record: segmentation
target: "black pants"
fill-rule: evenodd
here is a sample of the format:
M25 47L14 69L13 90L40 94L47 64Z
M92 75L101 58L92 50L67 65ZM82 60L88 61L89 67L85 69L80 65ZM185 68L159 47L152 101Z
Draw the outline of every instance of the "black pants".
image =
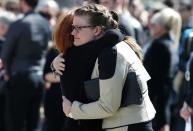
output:
M4 119L5 109L4 111L5 103L5 99L4 94L1 94L0 92L0 131L5 131L4 123L5 125L4 121L5 117Z
M62 96L60 86L60 84L52 84L51 88L48 90L46 90L44 98L44 106L45 120L44 131L62 131L63 126L65 121L65 117L62 106Z
M8 82L3 80L3 78L0 78L0 131L5 131L5 96L7 89Z
M126 131L154 131L152 127L152 123L150 120L149 122L145 122L134 124L132 124L128 126L128 130Z
M22 131L24 130L29 131L33 131L37 128L38 124L39 116L39 110L43 93L43 82L42 75L40 75L36 72L21 72L11 77L8 90L6 96L6 131Z
M67 117L64 124L64 128L63 131L105 131L102 128L102 121L101 119L85 120L75 120Z
M152 127L152 122L150 121L146 122L144 122L133 124L122 126L112 128L108 128L103 131L154 131Z

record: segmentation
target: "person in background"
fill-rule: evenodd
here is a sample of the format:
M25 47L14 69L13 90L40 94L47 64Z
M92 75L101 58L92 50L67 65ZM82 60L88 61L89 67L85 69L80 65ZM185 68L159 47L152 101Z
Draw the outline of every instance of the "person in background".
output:
M5 10L9 11L15 14L16 16L20 14L21 12L20 8L19 7L19 3L15 1L6 1L4 5Z
M57 2L53 0L49 0L47 1L43 1L39 2L37 7L36 10L38 13L39 13L45 18L49 21L51 31L55 30L54 29L54 27L56 23L57 16L60 10L59 6Z
M173 89L173 79L177 70L176 68L178 63L178 58L177 49L179 41L181 25L181 19L179 13L178 13L174 10L170 8L166 8L153 15L150 21L150 32L153 39L152 43L151 43L146 52L144 59L144 65L148 72L150 73L151 79L148 83L149 89L150 98L157 112L155 117L153 121L153 126L156 131L169 131L170 129L170 104L169 106L170 95Z
M52 40L51 45L47 52L46 58L46 62L44 68L44 79L46 83L45 84L44 106L45 121L44 130L45 131L62 131L64 126L65 120L65 116L62 109L62 95L60 87L60 80L59 76L54 74L51 69L50 67L51 63L53 60L58 54L58 50L55 49L55 45ZM68 20L72 20L73 16L74 15L67 11L61 11L57 21L58 24L61 20L62 19L66 26L67 25L64 31L68 28L69 25L71 28L71 22L73 22ZM63 39L68 39L68 37L67 37ZM70 23L70 24L68 23L69 21Z
M50 31L49 30L49 25L47 21L40 15L34 11L35 8L39 0L19 0L19 4L21 9L24 14L24 16L20 19L11 24L7 34L6 40L1 55L4 65L6 72L5 77L9 82L9 86L6 95L6 131L21 131L25 129L27 131L34 131L37 129L39 120L39 111L43 93L43 86L44 82L42 78L45 53L47 49L48 45L49 35Z
M79 125L98 119L102 119L102 129L106 131L116 130L119 131L152 131L151 121L155 115L155 111L148 96L147 86L146 81L150 78L143 66L140 60L141 59L140 48L132 37L126 37L117 30L118 25L116 13L110 12L103 6L95 5L88 5L76 9L72 24L73 28L71 33L74 38L74 46L67 51L63 58L65 58L65 65L61 63L64 59L57 57L54 60L52 65L56 72L61 73L60 79L63 92L63 110L69 120L75 121L74 126L78 121ZM140 93L143 92L142 99L142 103L139 104L135 103L121 107L122 91L124 83L130 68L130 67L137 73L137 77L140 87ZM95 78L99 78L100 97L94 101L88 100L85 94L84 88L84 81ZM59 33L57 38L62 38L61 33L55 32ZM90 131L96 128L90 127ZM62 23L60 27L61 29L64 25ZM62 40L60 45L63 45ZM100 21L96 20L100 19Z
M189 33L191 33L191 30L193 27L191 24L192 19L191 18L193 15L193 4L191 0L183 0L185 1L180 0L179 2L178 11L180 13L182 20L182 25L180 39L178 50L179 56L178 72L177 72L175 80L175 86L177 94L178 99L177 103L175 107L177 109L174 109L178 112L178 116L175 118L176 124L172 124L175 125L176 125L175 131L180 131L185 128L185 123L184 119L181 118L179 113L182 106L183 106L186 89L186 83L185 76L186 66L188 61L190 57L190 50L188 42Z
M183 34L184 34L183 41L186 48L186 60L187 58L185 65L185 74L183 80L184 78L184 83L182 95L182 99L181 100L183 104L183 106L180 106L180 116L186 121L183 121L183 123L188 122L191 118L191 126L193 125L192 118L192 105L193 101L192 96L193 91L192 89L193 85L192 81L193 67L193 35L193 28L189 28L191 29L186 29ZM192 21L192 27L193 25L193 19Z
M190 57L187 63L186 67L185 78L186 82L185 87L186 85L185 89L186 87L185 97L184 101L185 101L182 108L181 109L180 114L182 118L186 121L188 121L190 117L193 118L191 117L193 113L193 50L191 50ZM192 45L193 41L193 29L192 32L189 37L189 41ZM192 47L191 49L193 49Z
M7 11L3 11L1 12L0 13L0 53L1 55L1 51L4 43L5 42L6 34L8 30L11 23L15 20L16 20L16 16L12 13Z
M153 38L152 37L150 33L150 29L151 23L150 21L153 15L158 12L167 7L160 1L152 1L150 2L149 3L147 7L146 7L148 11L148 15L146 27L145 25L144 30L144 40L142 48L143 50L143 54L145 54L147 50L147 49L151 44Z
M44 68L44 73L45 87L44 102L43 100L44 107L45 123L44 127L44 131L62 131L63 126L65 121L65 116L62 109L62 95L60 87L60 80L59 76L53 74L52 70L50 69L50 65L54 58L58 55L58 51L52 46L48 49L46 57L46 62Z
M112 10L116 12L117 14L118 12L119 20L119 28L123 34L130 36L131 36L136 39L137 43L140 45L144 44L143 43L140 38L143 36L143 31L142 26L137 19L136 19L132 16L128 10L127 5L128 5L128 1L124 0L99 0L99 4L100 4L106 7L110 10Z
M188 60L186 54L185 56L186 52L186 45L184 41L185 38L183 37L187 37L187 33L184 32L188 29L189 29L193 28L192 22L193 10L193 2L192 4L191 0L188 0L184 1L180 1L178 10L181 16L182 20L181 39L180 37L179 53L180 60L179 67L179 72L181 72L181 74L184 74L185 70L186 66L185 68L186 64L187 60Z
M16 17L13 13L2 10L4 11L0 12L0 55L1 53L1 51L4 44L5 43L6 35L7 32L11 23L16 19ZM0 129L1 131L5 131L5 116L4 118L5 112L5 90L2 88L4 88L4 84L2 84L4 80L3 75L4 74L3 63L1 59L1 56L0 57L0 82L2 82L1 85L3 87L0 87L0 107L1 105L0 112Z
M144 9L144 7L143 3L139 0L129 0L128 5L128 9L131 15L137 19L142 25L142 26L146 25L147 21L148 12Z
M182 77L184 73L186 68L186 63L188 59L186 55L186 43L184 41L185 37L189 36L188 35L187 32L185 33L186 30L189 29L193 28L192 22L193 10L193 2L192 4L191 0L187 0L183 1L180 1L178 10L181 16L182 20L182 24L181 35L179 49L179 56L180 60L179 67L179 74L182 74Z
M62 96L59 83L60 81L59 77L57 77L53 74L51 68L50 70L50 65L53 59L54 58L58 55L58 51L54 48L54 45L51 37L54 31L55 26L57 18L58 12L60 15L64 15L65 13L61 11L62 12L59 11L59 7L57 3L55 1L51 0L47 1L43 1L39 2L38 7L37 5L36 11L42 16L49 22L50 30L50 36L49 47L46 53L46 58L45 56L46 61L44 67L43 73L43 77L45 81L43 102L44 112L44 116L43 131L62 131L63 124L65 120L65 116L62 110Z

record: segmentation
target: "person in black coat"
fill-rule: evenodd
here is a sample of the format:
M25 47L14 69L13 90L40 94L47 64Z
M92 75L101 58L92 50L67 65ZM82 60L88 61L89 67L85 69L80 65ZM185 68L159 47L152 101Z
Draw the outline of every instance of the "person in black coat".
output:
M48 42L50 33L49 25L47 21L40 15L34 11L37 4L38 4L38 0L20 0L19 3L21 9L24 14L24 16L11 24L6 37L5 44L2 51L1 55L5 68L6 72L5 77L9 82L9 88L6 94L6 129L9 131L22 131L24 128L28 131L33 131L37 129L39 125L39 111L43 94L43 86L44 82L42 77L43 71L44 57L48 46Z
M11 23L15 20L15 16L14 14L10 12L2 11L0 14L0 55L2 50L2 49L4 45L6 37L6 34L8 30ZM3 63L1 59L1 55L0 58L0 108L1 106L0 111L0 129L1 131L5 131L5 115L4 117L5 113L5 87L6 83L3 77L4 72Z
M185 84L184 89L185 87L184 91L185 91L183 95L184 97L183 96L184 103L182 108L181 109L180 114L182 118L186 121L190 118L191 115L192 117L193 109L193 50L192 46L193 42L193 35L191 35L193 32L193 28L189 30L189 34L187 38L188 40L187 39L188 43L186 44L191 46L190 48L189 46L190 53L188 54L189 56L189 58L186 65L185 78Z
M186 92L185 101L180 113L182 118L187 121L190 116L192 115L193 111L193 52L188 62L186 73L185 80L186 78Z
M170 108L168 104L169 104L169 97L173 87L173 78L176 70L175 68L177 64L177 40L179 39L178 32L177 33L173 32L174 28L178 28L180 32L180 18L179 14L172 9L163 9L163 10L157 13L152 17L151 21L151 25L150 32L153 38L153 40L146 52L145 54L144 61L144 65L151 77L151 81L148 81L150 99L152 100L153 104L155 107L157 113L153 122L154 129L157 131L161 130L166 130L170 128L169 126L170 122ZM176 23L176 27L173 28L173 23ZM170 35L173 33L175 39ZM173 21L171 21L171 18L173 18ZM170 12L169 14L168 16L168 12Z
M58 55L58 51L53 47L50 47L50 48L47 53L46 58L46 62L44 68L44 72L45 88L44 100L43 104L44 102L45 125L44 131L62 131L63 125L65 121L65 116L62 109L62 95L60 87L60 80L58 76L54 75L50 67L50 65L54 58Z
M50 40L49 43L50 47L47 52L46 55L46 60L43 71L43 77L45 81L43 103L44 111L45 119L44 117L44 122L43 131L61 131L63 127L63 124L65 120L65 116L62 110L62 96L60 86L60 78L53 73L50 67L50 65L53 59L58 55L58 51L54 48L53 42L54 41ZM52 35L56 21L57 21L56 16L59 12L59 8L57 3L54 1L46 1L38 5L36 11L42 16L49 22L51 33L49 34ZM62 10L61 12L60 11L61 15L63 14ZM59 14L57 18L60 17L60 14ZM50 37L50 39L51 39L51 35Z

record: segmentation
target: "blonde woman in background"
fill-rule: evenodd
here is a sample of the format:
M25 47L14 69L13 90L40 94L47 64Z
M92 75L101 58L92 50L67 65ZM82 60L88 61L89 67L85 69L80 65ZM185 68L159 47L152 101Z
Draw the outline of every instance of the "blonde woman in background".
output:
M168 105L170 93L171 93L173 86L173 80L175 73L178 70L176 69L178 62L178 57L177 50L179 41L181 25L181 19L179 14L174 10L170 8L167 8L163 9L159 12L153 15L150 22L151 23L150 30L151 35L153 39L153 40L146 53L144 59L144 65L146 68L152 79L148 82L150 97L150 98L154 105L157 112L155 117L153 121L153 126L156 131L169 131L170 129L170 106Z

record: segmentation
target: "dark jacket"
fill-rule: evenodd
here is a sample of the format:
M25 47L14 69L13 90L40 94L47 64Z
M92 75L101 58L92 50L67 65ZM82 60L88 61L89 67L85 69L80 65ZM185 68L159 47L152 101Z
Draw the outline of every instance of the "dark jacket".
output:
M186 68L187 61L188 61L190 56L190 52L193 51L193 28L188 28L186 29L182 32L182 33L180 41L179 50L179 59L180 57L179 66L179 70L185 72Z
M167 104L169 99L169 95L171 91L172 87L172 78L174 73L174 69L173 68L175 67L172 61L176 61L171 58L174 58L173 54L171 49L173 42L171 39L169 34L165 34L159 38L154 40L151 44L145 55L144 60L144 65L151 77L151 81L148 81L150 99L155 107L156 111L157 112L155 117L154 124L155 129L160 129L163 125L168 124L169 124L170 118L170 111L168 110L168 106Z
M38 14L32 11L25 14L24 17L18 20L11 25L7 34L5 45L3 48L2 53L2 58L5 65L6 70L9 75L12 75L18 72L34 70L41 70L42 72L43 66L43 58L48 45L49 35L50 32L48 22L42 17Z
M185 100L192 109L193 107L193 53L192 53L187 65L187 69L185 74L186 84L185 84L186 86L185 89L186 87Z
M46 129L50 131L61 131L63 124L65 120L65 115L62 108L62 96L60 87L60 83L53 83L49 81L47 82L50 83L50 88L45 90L44 99L43 98L44 105L45 123ZM58 55L58 51L52 47L47 51L45 66L44 67L44 77L45 79L45 75L49 73L52 73L52 71L50 67L51 63L56 56Z
M5 40L4 38L0 38L0 54L1 54L2 48L4 44ZM1 56L0 57L1 59Z

